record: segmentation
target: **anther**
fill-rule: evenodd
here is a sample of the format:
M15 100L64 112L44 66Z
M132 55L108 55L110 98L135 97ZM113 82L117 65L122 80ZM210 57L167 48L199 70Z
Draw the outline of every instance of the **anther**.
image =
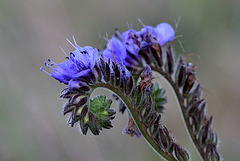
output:
M47 62L44 62L44 65L54 70L53 66L52 68L50 64L47 64Z
M48 61L52 64L50 64L51 66L54 65L59 65L53 61L49 59L46 60Z
M50 76L52 75L45 70L43 69L45 68L41 67L40 70L44 72Z
M75 54L71 52L70 55L73 55L71 56L75 57Z
M85 51L81 51L82 54L89 54Z

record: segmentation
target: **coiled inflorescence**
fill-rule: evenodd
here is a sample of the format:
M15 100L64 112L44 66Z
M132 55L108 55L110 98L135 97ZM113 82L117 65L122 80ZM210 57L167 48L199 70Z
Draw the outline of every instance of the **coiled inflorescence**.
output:
M161 155L166 159L171 160L189 160L189 156L188 152L177 144L166 127L160 123L161 115L164 109L164 105L167 101L165 94L165 89L161 88L157 83L153 83L152 71L157 72L165 78L173 88L179 102L182 112L183 117L190 135L199 152L204 160L220 160L220 156L216 148L218 141L216 132L212 128L212 117L207 117L206 112L206 102L201 97L202 88L196 81L196 77L195 66L191 63L185 64L183 56L180 56L176 63L171 42L175 37L175 32L169 24L165 23L161 23L155 27L145 26L139 32L132 29L125 31L122 35L118 33L121 40L118 37L114 36L108 41L106 49L101 52L89 46L79 47L74 40L74 46L76 50L67 55L67 60L59 64L49 60L44 64L52 70L50 73L41 68L40 69L60 82L66 84L67 88L63 90L60 97L68 100L63 108L63 114L71 113L68 122L71 126L78 122L82 133L86 135L89 128L94 135L98 135L103 128L109 129L113 127L111 122L116 112L111 108L112 100L108 99L103 94L90 99L91 94L96 88L101 87L111 90L114 94L115 98L119 101L119 110L123 113L127 109L129 116L128 125L124 128L123 133L131 136L135 136L139 137L143 135L149 144Z

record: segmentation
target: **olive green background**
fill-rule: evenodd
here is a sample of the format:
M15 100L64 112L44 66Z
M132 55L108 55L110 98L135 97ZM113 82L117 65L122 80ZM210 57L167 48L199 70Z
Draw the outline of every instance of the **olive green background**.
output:
M154 26L162 22L167 22L174 26L177 19L181 17L178 29L177 35L184 35L176 40L176 51L181 54L185 54L187 61L191 61L197 65L197 78L204 88L203 97L208 101L208 113L214 116L214 128L217 132L221 141L219 151L227 161L239 161L240 131L239 121L240 107L239 103L240 93L240 1L225 0L184 0L180 1L162 0L124 0L120 1L102 0L95 1L91 0L82 1L72 0L4 0L0 0L0 161L7 161L36 161L46 160L51 161L64 161L68 160L77 161L156 161L161 159L148 145L143 138L139 139L123 135L121 132L127 122L127 116L118 114L113 121L114 128L110 130L105 130L98 136L89 135L84 136L79 132L78 127L72 128L67 125L67 116L62 116L62 105L64 101L59 99L59 95L64 86L39 70L47 58L53 59L58 63L65 60L65 56L59 48L59 46L66 50L74 50L64 37L71 39L73 34L80 46L88 45L99 48L99 32L104 36L106 32L110 35L114 33L114 29L118 28L120 32L127 30L127 23L132 24L134 29L139 30L143 27L137 20L138 16L144 24ZM165 82L160 79L156 79L162 86L166 86L169 101L166 107L166 113L162 116L163 122L173 134L178 143L190 151L193 160L200 160L185 131L174 95ZM94 93L106 94L110 95L108 91L100 89ZM105 39L100 39L102 47L106 44ZM183 50L179 45L180 40Z

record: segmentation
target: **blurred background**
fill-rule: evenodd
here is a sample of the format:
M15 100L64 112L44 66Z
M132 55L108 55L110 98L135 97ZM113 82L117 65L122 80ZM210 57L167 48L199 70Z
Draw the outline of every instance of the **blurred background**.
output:
M183 35L179 40L183 46L183 50L177 40L176 51L186 56L188 60L197 65L197 74L198 80L204 88L203 97L208 101L208 113L214 116L214 128L217 132L221 141L219 150L226 161L239 161L240 131L240 109L239 105L240 89L240 1L230 0L226 1L220 0L184 0L180 1L158 0L124 0L120 1L100 0L96 1L90 0L86 1L82 0L40 0L0 0L0 161L12 161L19 160L30 161L34 160L61 161L71 160L80 161L156 161L161 159L148 145L143 138L139 139L123 135L121 131L127 123L126 115L117 114L113 122L114 128L110 130L105 130L97 137L91 134L84 136L79 132L78 127L72 128L67 125L67 116L62 116L62 105L64 101L59 99L59 95L64 86L39 70L47 57L59 63L65 60L65 56L59 48L59 46L66 50L74 50L64 37L71 39L73 34L80 46L88 45L99 48L99 37L98 33L112 35L117 27L121 33L128 29L127 23L132 24L134 29L139 30L143 27L137 20L138 16L144 24L154 26L164 21L174 26L179 16L181 18L176 35ZM172 91L167 88L168 100L165 113L162 121L173 134L179 144L186 148L191 152L193 160L200 160L192 144L189 140L186 132ZM159 80L162 86L167 86L166 82ZM100 44L107 44L103 38ZM107 91L99 90L95 93L100 91L110 95Z

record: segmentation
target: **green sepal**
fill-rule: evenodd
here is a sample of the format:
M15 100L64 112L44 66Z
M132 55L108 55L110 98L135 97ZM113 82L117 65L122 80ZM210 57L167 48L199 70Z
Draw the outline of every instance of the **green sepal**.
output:
M153 88L152 86L151 97L154 103L154 107L156 112L163 113L164 107L164 106L167 102L167 98L165 94L166 92L166 90L165 89L160 87L158 84L159 83L154 83Z
M109 129L113 127L111 124L111 120L114 119L114 116L116 112L111 108L112 100L108 99L107 99L105 95L98 95L90 100L90 106L88 114L85 117L84 122L82 122L82 125L87 125L91 131L94 135L99 135L100 131L104 128ZM87 134L86 133L86 129L82 128L82 130L85 130L85 132L83 132L83 134ZM87 127L85 126L84 126L85 128Z

